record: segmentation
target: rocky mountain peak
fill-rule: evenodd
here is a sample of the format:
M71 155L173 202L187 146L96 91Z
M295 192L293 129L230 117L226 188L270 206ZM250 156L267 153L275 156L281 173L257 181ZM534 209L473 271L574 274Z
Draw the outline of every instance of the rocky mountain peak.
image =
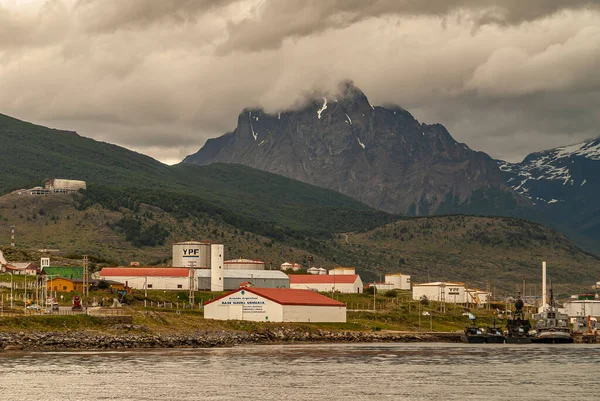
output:
M454 140L448 131L440 124L422 124L400 106L374 107L363 92L350 81L343 81L337 93L317 97L303 108L275 114L270 114L254 109L245 109L238 118L238 125L233 132L208 142L197 153L186 158L185 163L208 164L218 161L243 164L315 185L339 191L373 207L390 212L422 215L435 212L443 203L445 210L453 210L454 206L468 201L474 191L504 190L505 186L499 168L491 158L482 152L475 152Z

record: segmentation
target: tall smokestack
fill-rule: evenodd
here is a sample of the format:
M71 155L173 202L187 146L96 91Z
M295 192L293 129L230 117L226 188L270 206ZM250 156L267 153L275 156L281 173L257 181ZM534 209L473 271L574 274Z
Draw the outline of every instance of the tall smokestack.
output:
M547 303L547 291L546 284L547 286L546 269L546 263L544 260L542 263L542 302L541 307L542 311L546 309Z

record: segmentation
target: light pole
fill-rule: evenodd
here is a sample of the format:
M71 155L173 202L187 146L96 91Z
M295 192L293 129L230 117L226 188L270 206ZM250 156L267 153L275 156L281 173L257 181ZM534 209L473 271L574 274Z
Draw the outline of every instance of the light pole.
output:
M373 296L374 294L373 303L374 301L373 307L374 312L376 309L376 295L377 289L376 285L373 285Z

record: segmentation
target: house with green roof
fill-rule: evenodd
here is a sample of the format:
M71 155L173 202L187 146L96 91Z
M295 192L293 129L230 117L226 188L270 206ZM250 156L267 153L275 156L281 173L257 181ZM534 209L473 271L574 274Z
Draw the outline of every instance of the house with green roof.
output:
M54 267L50 266L48 267L44 267L41 274L54 277L60 277L72 280L75 279L83 279L83 267L69 267L65 266L59 267Z

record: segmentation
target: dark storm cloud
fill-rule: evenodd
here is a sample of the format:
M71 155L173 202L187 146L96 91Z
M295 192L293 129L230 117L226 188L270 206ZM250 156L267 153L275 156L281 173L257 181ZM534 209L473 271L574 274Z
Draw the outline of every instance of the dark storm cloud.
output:
M75 13L86 30L98 32L110 32L120 29L131 29L140 28L157 23L172 23L177 24L194 22L199 14L200 14L224 7L237 0L78 0L74 6Z
M597 2L544 0L515 1L469 0L320 0L295 1L289 0L31 0L28 6L16 6L21 0L0 0L0 113L51 126L78 131L82 135L120 144L168 162L176 162L201 147L206 139L234 129L239 111L246 107L263 107L272 112L296 106L310 93L336 90L339 81L350 78L367 94L372 104L394 103L403 106L424 122L445 124L453 136L473 148L515 161L526 153L599 135L600 115L596 107L600 100L600 13Z
M225 53L236 50L254 51L279 47L286 38L302 37L323 32L329 29L343 28L369 18L391 15L410 16L428 16L445 17L454 13L472 21L478 25L490 23L501 24L516 24L541 18L563 10L590 7L598 7L598 2L590 0L501 0L373 0L369 1L361 0L280 0L265 2L256 7L254 16L228 25L229 39L220 46L220 52Z

